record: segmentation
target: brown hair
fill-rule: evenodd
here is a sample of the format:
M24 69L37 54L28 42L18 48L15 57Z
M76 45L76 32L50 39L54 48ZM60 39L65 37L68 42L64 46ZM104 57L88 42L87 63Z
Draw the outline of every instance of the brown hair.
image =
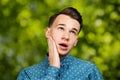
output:
M82 17L80 13L74 8L70 7L68 7L64 9L60 12L51 16L49 20L49 22L48 26L50 27L53 23L58 15L63 14L68 16L78 21L80 25L80 31L82 27Z

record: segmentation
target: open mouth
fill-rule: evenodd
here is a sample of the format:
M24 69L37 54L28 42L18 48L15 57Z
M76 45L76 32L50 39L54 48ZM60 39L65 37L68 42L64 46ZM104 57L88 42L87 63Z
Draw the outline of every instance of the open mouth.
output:
M61 47L67 48L69 46L66 44L63 43L59 44Z

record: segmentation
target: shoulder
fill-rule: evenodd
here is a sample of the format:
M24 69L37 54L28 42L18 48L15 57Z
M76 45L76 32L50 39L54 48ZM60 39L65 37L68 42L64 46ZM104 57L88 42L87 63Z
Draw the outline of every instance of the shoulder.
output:
M77 72L77 74L87 77L88 77L92 80L103 80L103 78L97 66L93 63L89 61L83 60L82 60L78 58L73 57L73 60L72 65L74 69L73 72Z
M46 65L48 65L44 62L40 62L40 63L33 65L29 67L28 67L24 69L28 71L31 70L38 70L39 68L39 70L43 68L45 68Z
M76 65L78 66L76 67L89 68L96 68L96 65L92 62L84 60L74 57L73 58L73 64Z
M31 79L38 76L42 76L44 74L40 74L45 72L45 70L47 63L45 62L40 62L40 63L33 65L22 70L21 71L18 76L18 79L16 80L23 80L23 78L27 79L31 78Z
M24 73L31 74L34 73L32 72L37 73L41 71L45 68L46 68L46 64L47 65L45 62L41 62L39 63L25 68L20 72Z
M81 72L82 73L89 74L93 73L91 74L95 74L99 75L100 73L100 72L97 66L93 63L89 61L78 59L80 58L75 58L74 56L73 60L74 58L72 65L76 70Z

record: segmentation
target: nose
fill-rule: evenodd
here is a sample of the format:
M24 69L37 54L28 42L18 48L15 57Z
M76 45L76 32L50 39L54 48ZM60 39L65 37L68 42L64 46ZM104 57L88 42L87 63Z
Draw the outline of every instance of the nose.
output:
M68 41L70 37L70 36L69 32L65 32L64 34L63 32L63 37L62 38Z

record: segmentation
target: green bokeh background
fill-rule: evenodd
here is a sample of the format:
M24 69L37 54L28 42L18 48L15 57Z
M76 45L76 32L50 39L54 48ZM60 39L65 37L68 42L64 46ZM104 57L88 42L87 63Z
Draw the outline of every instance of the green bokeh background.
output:
M61 10L66 7L70 6L74 7L79 11L80 11L83 17L83 28L79 35L79 41L77 47L74 48L71 52L73 56L86 60L90 61L96 64L100 70L105 80L119 80L120 78L120 25L120 0L0 0L0 80L16 80L17 77L20 71L24 68L38 63L44 60L45 56L47 52L47 45L45 35L45 30L48 25L48 20L51 15Z

